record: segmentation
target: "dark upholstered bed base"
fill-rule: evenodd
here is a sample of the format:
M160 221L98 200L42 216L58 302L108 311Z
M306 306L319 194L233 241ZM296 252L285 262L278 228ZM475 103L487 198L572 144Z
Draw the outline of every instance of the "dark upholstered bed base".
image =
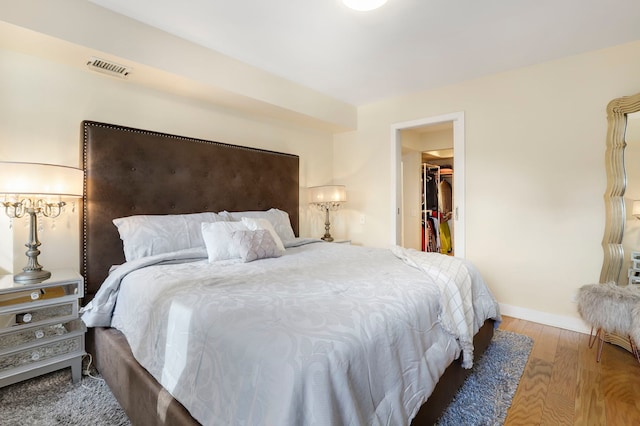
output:
M88 330L87 349L94 357L96 367L131 421L133 425L173 425L178 426L199 425L182 405L173 398L167 392L135 359L123 334L114 328L92 328Z
M95 357L96 367L129 417L133 425L152 425L175 426L198 425L199 423L192 418L184 407L166 392L160 385L135 359L123 334L113 328L96 328L89 330L88 349ZM447 369L437 385L433 393L412 422L412 426L433 425L448 405L470 371L462 368L460 361L456 360ZM475 355L476 359L485 351L493 336L494 320L487 320L474 339Z
M463 369L459 358L451 364L445 371L438 382L433 392L427 401L421 408L417 415L412 422L412 426L433 425L447 407L470 373L470 369ZM490 319L487 320L474 337L474 360L476 360L485 352L493 337L495 321Z

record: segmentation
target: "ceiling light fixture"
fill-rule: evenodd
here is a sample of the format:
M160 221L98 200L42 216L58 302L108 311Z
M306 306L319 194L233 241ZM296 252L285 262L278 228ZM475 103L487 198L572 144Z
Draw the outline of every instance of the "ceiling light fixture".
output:
M359 11L369 11L380 7L384 5L388 0L341 0L345 5L350 8Z

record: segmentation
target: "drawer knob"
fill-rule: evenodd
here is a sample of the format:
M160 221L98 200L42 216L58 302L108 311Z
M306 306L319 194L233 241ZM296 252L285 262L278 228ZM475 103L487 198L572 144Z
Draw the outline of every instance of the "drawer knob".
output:
M40 339L44 337L44 331L42 330L37 330L36 332L35 330L35 335L36 339Z
M32 352L31 357L31 358L33 361L37 361L40 357L40 354L37 352Z
M38 292L32 292L31 295L30 294L32 300L36 300L40 298L40 293Z
M32 314L28 313L24 313L26 314L18 315L17 318L16 318L19 323L29 323L32 319Z

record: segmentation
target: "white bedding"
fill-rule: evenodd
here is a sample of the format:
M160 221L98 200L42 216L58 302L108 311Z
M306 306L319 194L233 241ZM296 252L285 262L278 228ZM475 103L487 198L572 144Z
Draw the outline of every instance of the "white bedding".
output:
M488 317L499 319L498 306L474 268L458 267L457 272L468 276L470 287L460 280L447 279L448 272L434 273L420 253L365 248L339 244L315 243L287 249L283 257L246 263L234 261L207 263L205 251L163 255L120 266L106 280L93 302L84 308L83 319L89 326L110 325L123 331L137 360L202 424L245 425L407 425L431 393L444 369L460 354L460 341L466 339L463 326L447 313L443 293L457 294L461 304L467 298L465 288L471 289L472 316L461 315L472 320L471 337ZM181 264L156 264L177 257ZM441 325L452 320L456 330ZM104 323L114 311L111 324ZM185 262L199 256L203 259Z

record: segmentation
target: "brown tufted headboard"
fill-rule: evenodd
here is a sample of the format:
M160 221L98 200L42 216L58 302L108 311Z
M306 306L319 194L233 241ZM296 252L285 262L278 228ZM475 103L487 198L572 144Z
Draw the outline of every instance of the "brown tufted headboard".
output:
M81 271L85 279L85 302L91 300L108 273L110 266L124 262L122 243L112 220L118 217L143 214L179 214L210 211L223 211L265 210L274 207L288 212L294 231L298 236L299 182L299 156L143 130L84 120L82 124L82 154L85 177L82 217Z

